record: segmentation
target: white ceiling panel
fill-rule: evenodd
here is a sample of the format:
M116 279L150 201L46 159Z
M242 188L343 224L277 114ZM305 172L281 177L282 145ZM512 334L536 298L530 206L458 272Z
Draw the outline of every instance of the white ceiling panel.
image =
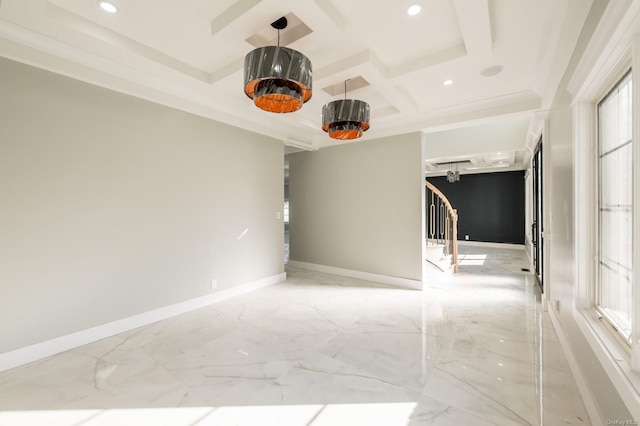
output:
M369 103L372 111L371 129L359 141L406 132L466 126L470 123L500 119L518 113L527 115L547 106L549 88L556 84L567 63L556 59L570 56L592 0L420 0L424 10L415 17L404 13L411 2L312 0L181 0L114 0L120 12L110 15L99 8L95 0L3 0L0 9L0 55L106 87L282 139L299 141L305 148L316 149L336 144L320 129L322 105L341 96L337 91L325 92L322 88L341 85L345 80L360 77L370 84L346 94ZM269 24L285 14L291 17L291 27L281 33L282 42L308 56L314 68L314 93L312 99L295 113L279 115L257 110L243 92L243 59L259 43L275 43L278 34ZM482 69L502 65L502 72L490 77L481 76ZM517 152L508 161L517 163ZM444 80L454 81L445 87Z

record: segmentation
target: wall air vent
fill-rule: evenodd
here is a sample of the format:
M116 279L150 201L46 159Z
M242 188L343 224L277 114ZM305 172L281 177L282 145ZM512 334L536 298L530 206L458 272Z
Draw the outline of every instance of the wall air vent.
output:
M459 168L469 166L473 164L470 160L464 160L462 161L452 161L446 162L434 163L435 166L442 168L447 168L451 166L456 166Z

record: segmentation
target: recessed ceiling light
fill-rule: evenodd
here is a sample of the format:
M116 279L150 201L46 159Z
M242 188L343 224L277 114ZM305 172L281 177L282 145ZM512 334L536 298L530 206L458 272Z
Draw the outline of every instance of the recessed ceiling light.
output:
M453 80L450 79L443 81L443 85L448 86L452 85L453 84Z
M118 8L112 3L108 1L103 0L99 0L98 3L101 8L102 9L107 12L113 14L118 12Z
M503 70L503 66L501 65L494 65L486 68L481 71L481 75L488 77L493 76L498 74Z
M414 16L420 13L422 9L422 5L417 3L411 5L406 9L406 13L410 16Z

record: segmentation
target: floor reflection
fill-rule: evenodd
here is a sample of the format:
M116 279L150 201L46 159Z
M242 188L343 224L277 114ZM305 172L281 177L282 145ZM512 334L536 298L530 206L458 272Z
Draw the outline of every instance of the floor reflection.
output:
M288 425L489 425L590 424L548 316L541 310L539 288L530 275L518 272L523 259L511 252L468 250L466 256L486 256L483 265L471 265L454 275L434 274L423 292L398 289L370 282L288 267L288 281L0 374L0 424L145 424Z

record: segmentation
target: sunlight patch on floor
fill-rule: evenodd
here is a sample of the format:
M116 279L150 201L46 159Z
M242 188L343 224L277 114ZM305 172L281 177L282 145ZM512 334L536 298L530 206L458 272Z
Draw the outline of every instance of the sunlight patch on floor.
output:
M365 424L369 426L407 424L417 404L414 402L400 403L350 404L257 406L202 407L180 408L150 408L130 409L11 411L0 412L0 424L17 426L38 424L54 426L80 425L84 426L121 425L144 425L158 424L176 426L188 425L245 426L259 425L264 426L323 426Z
M484 265L487 255L481 254L463 254L458 256L459 261L458 262L459 265L476 266L480 266Z

